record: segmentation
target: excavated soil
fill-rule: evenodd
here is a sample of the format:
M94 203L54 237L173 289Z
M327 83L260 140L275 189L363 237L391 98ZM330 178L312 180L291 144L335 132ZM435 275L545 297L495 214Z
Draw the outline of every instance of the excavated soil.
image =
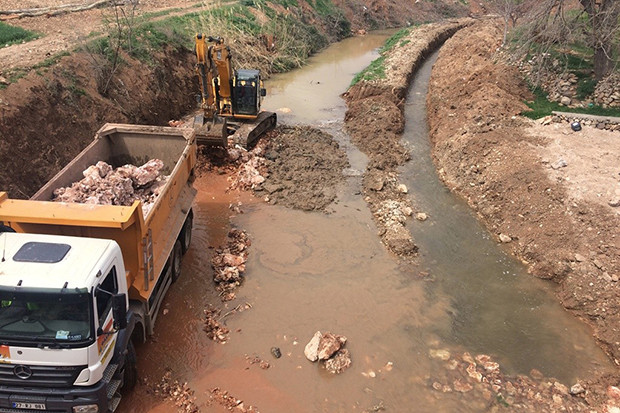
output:
M372 213L383 241L389 250L402 257L413 257L417 252L417 246L405 226L408 216L413 216L414 208L407 194L407 189L397 178L397 168L409 159L409 153L402 145L400 135L404 129L403 106L410 80L418 66L428 54L434 50L458 30L474 21L468 19L464 20L425 25L417 28L395 45L385 57L385 79L368 82L359 82L344 94L348 107L345 117L346 129L353 143L370 158L363 180L363 195Z
M530 97L527 87L515 69L495 62L495 52L501 36L500 28L486 22L461 31L445 44L433 69L428 96L428 118L435 162L446 185L464 197L493 234L506 243L508 248L527 265L531 274L558 282L557 295L564 307L592 326L595 336L617 365L620 358L620 334L617 327L620 320L620 298L618 294L620 269L617 229L620 225L620 216L617 205L620 157L620 134L586 127L580 132L573 132L568 124L550 124L545 126L517 116L525 107L522 102ZM608 378L597 382L601 389L589 393L590 397L606 399L600 390L607 384L617 384L618 377Z
M271 136L266 147L264 155L268 172L266 181L255 189L255 193L271 203L308 211L315 210L325 211L326 207L336 198L337 184L345 180L341 171L349 165L345 153L331 135L310 127L279 127Z

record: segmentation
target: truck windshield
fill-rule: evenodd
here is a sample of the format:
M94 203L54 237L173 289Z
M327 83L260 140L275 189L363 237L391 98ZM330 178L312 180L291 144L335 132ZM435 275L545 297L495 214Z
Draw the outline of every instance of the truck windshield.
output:
M32 346L49 345L63 346L64 344L75 345L92 339L92 318L89 294L85 291L52 290L48 291L9 291L0 289L0 342L9 344L34 345Z

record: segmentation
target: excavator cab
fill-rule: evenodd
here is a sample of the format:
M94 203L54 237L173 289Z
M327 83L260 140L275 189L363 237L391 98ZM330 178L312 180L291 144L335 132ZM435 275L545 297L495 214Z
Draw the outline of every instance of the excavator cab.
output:
M233 94L233 114L256 117L260 111L260 105L262 97L266 95L266 91L262 87L262 83L259 70L251 69L241 69L236 71L234 79Z

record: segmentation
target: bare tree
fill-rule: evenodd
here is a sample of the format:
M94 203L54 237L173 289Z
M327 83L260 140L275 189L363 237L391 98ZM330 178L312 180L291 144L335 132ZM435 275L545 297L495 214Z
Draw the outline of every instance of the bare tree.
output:
M590 30L589 41L590 45L594 50L594 70L597 81L606 76L614 67L613 55L614 49L619 46L613 43L617 37L619 29L618 21L620 12L620 3L616 0L579 0L581 4L588 16L590 24Z
M569 47L576 42L586 44L594 50L594 72L598 81L610 73L614 68L614 55L618 50L618 42L620 27L618 20L620 15L620 0L581 0L577 2L566 0L544 0L535 4L523 18L519 29L518 50L522 52L521 56L527 53L532 53L537 56L536 62L539 70L551 62L551 51Z
M504 28L502 46L506 43L509 25L516 26L518 20L526 14L537 2L534 0L489 0L489 8L494 12L500 15L504 22Z

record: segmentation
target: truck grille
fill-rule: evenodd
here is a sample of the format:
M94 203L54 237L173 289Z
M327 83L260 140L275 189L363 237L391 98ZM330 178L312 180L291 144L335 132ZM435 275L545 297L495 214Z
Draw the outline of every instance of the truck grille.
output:
M13 385L25 387L64 387L73 385L78 375L86 366L66 366L62 367L44 366L28 366L0 363L0 385L10 386Z

